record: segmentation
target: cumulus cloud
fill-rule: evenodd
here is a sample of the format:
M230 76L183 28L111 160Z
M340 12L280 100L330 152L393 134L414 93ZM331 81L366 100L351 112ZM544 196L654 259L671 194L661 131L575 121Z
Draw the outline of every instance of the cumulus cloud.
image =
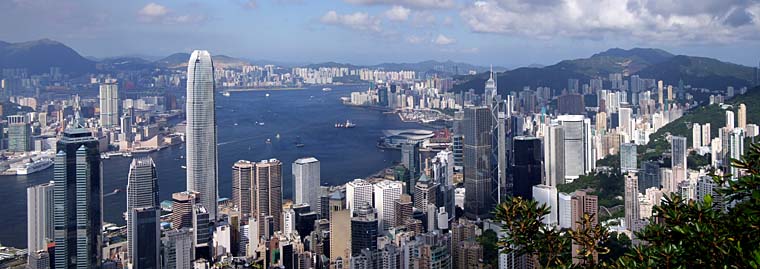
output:
M206 16L202 14L177 14L165 6L151 2L142 7L137 13L138 21L146 23L158 23L173 24L196 23L201 22L206 20Z
M321 17L320 21L325 24L338 26L361 31L379 32L382 30L381 25L381 20L364 12L356 12L348 14L340 14L333 10L329 11Z
M454 0L344 0L345 2L353 4L368 5L398 5L419 8L452 8L455 4Z
M449 45L455 43L456 41L454 38L445 36L446 35L440 34L435 38L434 38L432 42L435 44L440 45Z
M656 42L696 42L700 43L715 42L723 43L741 40L760 38L760 2L743 0L707 0L701 1L681 0L667 1L633 0L479 0L469 5L460 11L461 18L472 31L477 32L524 35L531 37L549 39L557 36L575 38L627 38L635 41Z
M393 21L406 21L408 18L411 12L411 10L402 6L396 5L393 6L393 7L385 12L385 16L388 20Z
M419 44L423 42L424 40L423 38L418 36L412 35L413 36L408 36L406 39L407 42L411 44Z

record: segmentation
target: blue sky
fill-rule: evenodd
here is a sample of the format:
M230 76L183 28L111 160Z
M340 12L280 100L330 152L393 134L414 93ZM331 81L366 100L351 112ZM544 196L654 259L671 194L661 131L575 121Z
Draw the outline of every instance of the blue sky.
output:
M367 64L386 62L409 62L425 60L453 60L485 65L490 64L512 67L534 64L551 64L560 60L585 57L612 47L658 47L674 53L713 57L727 61L756 66L760 60L760 0L678 0L666 1L642 0L311 0L117 1L77 0L6 0L0 3L0 40L14 42L48 38L66 43L84 55L100 57L127 55L161 56L194 49L207 49L214 53L248 58L292 62L310 62L333 61Z

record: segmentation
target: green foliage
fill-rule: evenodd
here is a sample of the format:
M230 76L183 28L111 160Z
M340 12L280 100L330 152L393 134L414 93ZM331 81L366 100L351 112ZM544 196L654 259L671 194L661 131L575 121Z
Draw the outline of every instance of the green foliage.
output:
M707 166L711 164L711 154L706 154L703 156L698 155L696 152L691 152L687 157L687 165L688 169L698 170L701 167Z
M591 175L583 175L569 184L559 184L557 188L559 192L571 193L577 190L591 190L589 194L597 195L599 199L599 205L610 208L618 205L622 205L623 201L619 198L624 195L624 178L617 168L610 172L597 172Z
M628 238L614 234L610 235L602 225L589 225L589 216L585 215L583 220L565 234L546 227L539 221L549 213L546 205L539 205L534 201L526 201L519 198L513 198L497 206L495 215L497 220L503 223L502 228L506 235L498 241L504 252L515 251L519 254L527 254L539 261L543 268L565 268L569 267L594 268L756 268L760 265L760 145L752 144L745 155L739 160L732 160L732 165L745 171L736 181L729 177L713 176L719 186L716 197L707 195L703 201L686 200L677 194L667 195L660 205L653 208L654 216L648 225L635 234L640 245L628 248ZM584 262L572 265L572 257L563 253L562 248L571 242L583 247L577 254ZM599 253L601 261L598 265L590 258L594 252Z
M495 231L490 230L486 230L477 238L477 242L483 247L483 255L484 263L490 265L494 268L498 268L498 255L499 249L497 244L498 242L498 237Z

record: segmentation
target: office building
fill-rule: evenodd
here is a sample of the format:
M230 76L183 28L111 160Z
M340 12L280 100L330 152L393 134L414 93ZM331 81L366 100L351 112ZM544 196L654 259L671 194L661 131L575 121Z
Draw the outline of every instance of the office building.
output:
M373 198L373 192L374 188L372 184L362 179L356 179L346 184L346 207L348 208L351 218L354 214L354 209L359 205L367 203L372 204Z
M319 204L319 191L321 178L320 175L320 163L315 157L311 157L307 158L301 158L296 160L292 165L292 172L294 184L293 196L296 204L304 203L308 204L313 208L317 208Z
M430 179L427 175L423 174L417 181L413 195L414 199L414 207L421 209L425 209L429 204L436 205L437 199L438 188L439 184Z
M545 204L550 210L549 214L543 217L542 222L547 225L552 226L559 226L558 212L559 214L558 201L558 195L556 187L541 184L532 187L532 196L534 200L540 204Z
M98 140L94 138L89 130L84 128L81 118L77 116L73 124L65 130L61 139L57 142L54 169L54 206L55 268L62 269L87 267L92 268L100 267L102 256L102 171Z
M403 192L403 183L396 181L385 180L374 184L374 206L377 212L378 224L379 229L383 231L392 227L395 222L395 201L398 200Z
M27 116L21 115L13 115L7 117L8 129L8 152L26 152L32 150L32 142L31 129L29 121Z
M594 226L598 224L598 197L594 195L590 195L583 191L576 191L571 198L571 212L572 229L576 231L585 228L581 225L581 221L584 214L591 216L591 221L590 225ZM571 249L573 256L573 263L576 264L583 262L577 258L575 254L579 252L582 247L574 242L573 243ZM598 253L594 252L593 258L596 262L598 259Z
M153 224L157 230L159 226L158 217L160 217L158 179L157 181L155 162L149 157L140 157L132 160L128 176L127 187L127 229L128 251L129 258L135 266L142 265L137 268L153 268L148 265L154 264L153 258L157 261L158 257L152 257L138 262L133 254L152 254L150 253L140 253L139 247L151 248L147 251L158 251L158 249L152 249L153 244L158 245L160 231L157 235L149 225ZM139 242L145 244L140 246L136 245L138 241L136 235L140 235ZM142 218L133 220L137 213ZM155 236L155 238L148 238L149 234Z
M251 197L252 199L251 185L253 181L254 173L254 163L246 160L239 160L233 164L232 171L232 201L235 208L237 208L243 218L247 218L251 216L252 208Z
M99 91L100 119L101 126L105 128L113 128L119 126L119 104L118 85L115 80L109 80L104 83L100 84Z
M637 157L637 145L632 143L622 143L620 146L620 163L621 173L626 173L630 171L634 171L634 172L638 170Z
M692 147L693 149L697 149L701 147L702 145L702 137L701 139L702 132L702 128L700 124L695 122L692 126Z
M251 187L253 191L252 200L252 215L258 218L260 235L258 236L263 236L266 228L270 227L265 220L267 217L271 217L271 232L280 231L282 230L282 182L282 163L276 159L263 160L255 164L255 175L254 182Z
M495 202L496 188L491 170L492 166L491 151L492 144L491 129L493 121L488 107L474 107L465 107L463 124L464 132L464 182L466 191L465 194L465 214L469 219L484 218L489 216Z
M148 268L157 269L161 268L160 251L160 239L161 235L160 220L161 209L157 207L139 207L130 209L128 221L128 228L127 232L129 236L129 256L131 267L135 269L146 269Z
M682 181L686 180L687 176L687 144L687 140L685 137L675 136L671 136L671 152L672 156L671 163L671 168L673 172L673 181L675 185L676 185Z
M638 197L638 178L634 172L628 172L625 176L625 195L624 199L625 207L625 223L628 230L632 232L637 232L639 228L640 212L640 208Z
M558 193L558 219L559 227L563 229L568 229L572 228L573 223L572 222L572 197L570 194L562 193Z
M217 179L217 137L215 108L214 71L212 60L208 51L197 50L192 53L188 63L187 76L186 133L185 131L187 190L197 192L200 202L208 212L211 219L215 220L217 216L217 202L218 198Z
M162 239L162 248L163 268L168 269L193 269L193 262L195 259L195 248L193 244L193 233L190 228L183 228L181 229L174 229L166 231L164 236Z
M639 181L637 184L639 188L638 192L645 193L647 188L657 188L659 189L662 184L660 178L660 167L657 161L643 161L641 167L641 172L639 176Z
M511 170L514 178L512 194L517 197L521 197L527 200L532 199L533 187L540 184L542 179L543 153L540 139L535 137L518 136L513 139L513 148L514 156L512 160Z
M406 193L412 195L414 191L414 186L416 185L416 181L419 177L421 173L420 161L419 142L408 142L403 144L402 143L401 154L401 164L408 169L409 177L409 182L407 182L407 189Z
M618 122L621 132L626 135L624 141L627 142L631 140L633 136L634 125L633 122L634 121L632 113L632 109L627 107L622 107L618 109Z
M725 113L726 117L726 123L725 127L729 129L731 129L735 128L735 119L734 112L729 110L728 109Z
M561 115L582 115L585 111L585 106L583 96L579 94L575 93L568 94L562 95L558 97L558 113Z
M47 244L53 240L54 236L54 206L54 182L44 183L45 184L35 185L27 188L27 250L30 255L39 251L48 251Z
M195 206L198 202L197 195L193 192L186 192L172 193L172 214L171 218L172 222L172 229L192 228L193 226L192 218Z
M564 132L562 126L558 125L549 125L543 141L544 143L544 166L545 181L542 183L549 186L555 186L565 183L565 165L564 138Z
M730 140L730 147L728 153L730 158L733 159L740 160L744 152L744 144L745 134L744 130L740 128L736 128L731 131ZM734 180L738 179L741 175L741 169L731 166L730 171L731 175Z
M564 134L564 152L565 156L564 160L565 178L566 182L576 179L580 176L595 169L595 158L592 148L590 126L590 121L581 115L563 115L558 117L558 121L563 128Z
M413 200L411 196L407 194L402 194L398 200L394 202L395 211L394 222L394 227L402 226L407 224L407 221L411 219L412 217L414 205L413 204Z
M370 205L365 203L358 206L356 210L356 215L351 218L351 250L352 256L355 255L360 254L362 250L367 249L375 251L377 248L377 238L380 233L378 229L379 227L378 220L375 215L375 210Z

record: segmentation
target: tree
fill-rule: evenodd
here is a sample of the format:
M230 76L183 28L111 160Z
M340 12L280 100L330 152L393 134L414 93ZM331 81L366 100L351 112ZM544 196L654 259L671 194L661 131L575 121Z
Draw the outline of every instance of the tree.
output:
M541 221L549 212L548 206L514 197L497 206L495 212L496 220L501 222L505 236L498 240L503 253L514 252L520 255L527 255L545 268L565 268L569 267L594 268L760 268L760 144L751 144L746 154L739 160L732 160L732 165L744 172L737 180L731 180L729 176L712 175L718 187L715 197L708 195L701 201L688 200L676 194L668 195L661 204L653 208L654 215L647 226L634 235L642 244L628 249L616 247L605 227L598 225L587 225L590 216L586 215L576 226L578 230L569 230L565 233L546 226ZM572 257L562 250L571 242L583 247L575 255L585 262L573 264ZM625 252L620 258L609 257L596 265L590 257L596 252L603 255L611 249L616 250L609 255L618 256Z

